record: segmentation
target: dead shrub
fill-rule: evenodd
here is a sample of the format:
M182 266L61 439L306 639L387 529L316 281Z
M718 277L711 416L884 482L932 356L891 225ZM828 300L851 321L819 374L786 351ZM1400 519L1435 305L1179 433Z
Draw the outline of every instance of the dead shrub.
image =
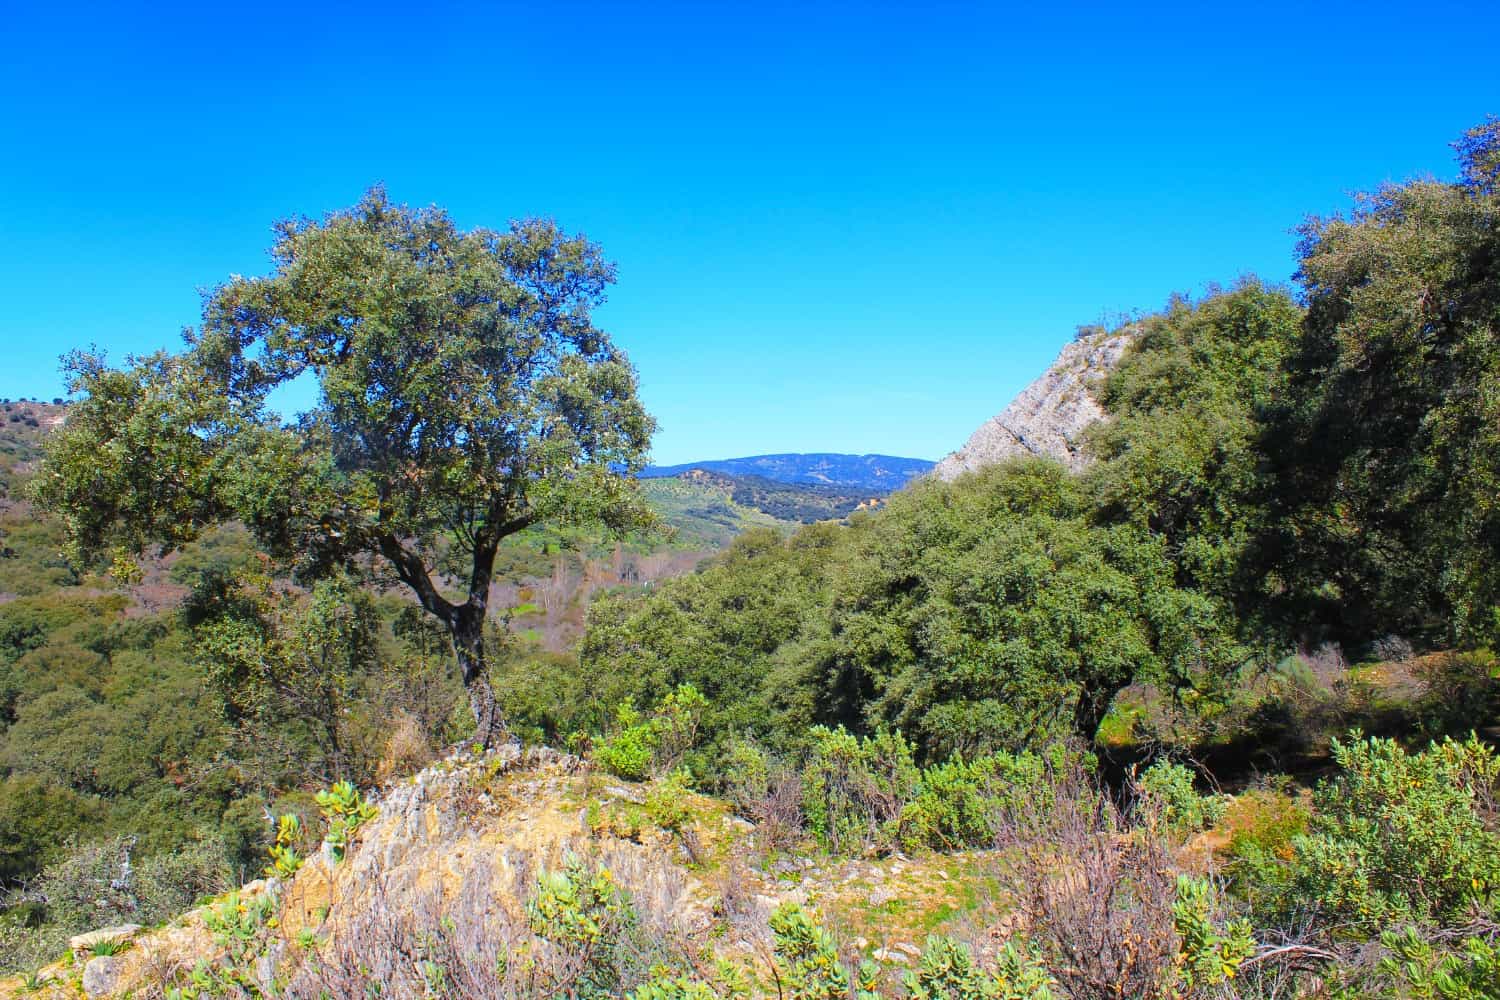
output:
M1004 858L1012 895L1028 937L1042 948L1049 968L1072 1000L1148 1000L1165 996L1166 983L1179 949L1173 918L1177 878L1169 839L1154 832L1163 825L1148 823L1131 829L1121 808L1080 767L1058 774L1052 796L1021 796L997 818L998 844Z
M395 715L376 770L376 781L382 785L410 776L421 770L433 761L435 754L420 721L409 712L402 710Z

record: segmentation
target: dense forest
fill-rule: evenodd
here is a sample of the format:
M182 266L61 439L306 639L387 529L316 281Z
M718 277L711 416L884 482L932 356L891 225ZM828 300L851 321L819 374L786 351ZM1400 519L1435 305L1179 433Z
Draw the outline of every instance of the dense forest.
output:
M613 780L645 782L646 809L705 865L667 805L694 790L718 797L759 829L762 863L813 851L827 857L958 856L981 850L1012 859L1021 932L991 953L937 933L897 985L866 972L798 909L771 918L778 996L807 997L1286 997L1500 997L1500 668L1493 651L1500 634L1500 119L1459 140L1457 180L1419 179L1361 195L1350 213L1303 223L1294 287L1247 278L1125 321L1132 347L1096 391L1107 418L1090 429L1082 472L1039 458L1010 461L948 482L920 478L869 510L833 489L782 495L779 483L730 480L706 507L688 486L640 484L653 423L636 398L635 373L588 312L614 274L593 245L541 223L463 234L441 213L394 206L377 190L352 210L280 228L271 278L233 280L212 292L186 350L115 369L90 354L72 357L73 404L7 403L0 508L0 951L7 970L35 969L66 936L114 918L158 922L261 871L269 848L310 852L339 816L316 791L342 779L367 789L411 775L453 746L546 745L571 751ZM497 607L494 588L547 548L662 536L663 503L733 543L694 572L612 587L594 597L578 640L560 652L524 632L528 593ZM634 965L580 960L562 994L647 999L749 996L761 987L660 956ZM539 890L531 932L556 945L553 922L619 916L613 891L581 868ZM323 403L293 427L265 414L268 392L307 371L321 379ZM1103 908L1069 911L1044 886L1076 861ZM137 871L132 898L90 903L90 887L125 855Z

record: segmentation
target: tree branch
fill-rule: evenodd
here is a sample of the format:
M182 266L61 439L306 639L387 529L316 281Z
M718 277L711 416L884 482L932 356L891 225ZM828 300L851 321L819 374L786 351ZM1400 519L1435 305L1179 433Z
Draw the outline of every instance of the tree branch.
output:
M378 535L377 540L381 553L393 566L398 577L414 591L424 609L451 625L456 611L455 606L438 592L422 559L403 545L390 533Z

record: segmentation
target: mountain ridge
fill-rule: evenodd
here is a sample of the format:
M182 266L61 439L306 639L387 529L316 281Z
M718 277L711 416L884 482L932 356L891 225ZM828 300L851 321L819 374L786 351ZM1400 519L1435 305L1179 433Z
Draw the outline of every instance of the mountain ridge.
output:
M775 453L724 459L713 459L663 466L648 466L641 474L641 478L660 478L676 476L697 469L734 477L752 476L780 483L856 488L862 491L885 493L893 492L931 470L935 463L929 460L877 454L813 453Z

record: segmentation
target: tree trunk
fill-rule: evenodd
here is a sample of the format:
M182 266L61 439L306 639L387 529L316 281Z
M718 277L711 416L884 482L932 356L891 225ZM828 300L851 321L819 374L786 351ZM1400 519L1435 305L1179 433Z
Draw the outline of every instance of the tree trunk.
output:
M1123 689L1124 685L1113 685L1103 690L1081 691L1075 708L1073 724L1075 733L1087 746L1092 746L1096 742L1098 730L1109 711L1117 694Z
M476 538L467 601L457 606L444 598L433 583L425 562L391 533L377 537L379 549L394 567L399 578L412 588L424 608L447 625L476 723L476 740L487 749L509 734L487 674L484 641L488 594L499 540L530 525L533 519L526 515L502 521Z
M464 605L457 609L450 626L455 653L476 722L475 740L486 748L490 748L508 733L487 673L483 633L484 623L483 607L476 608L471 605Z

